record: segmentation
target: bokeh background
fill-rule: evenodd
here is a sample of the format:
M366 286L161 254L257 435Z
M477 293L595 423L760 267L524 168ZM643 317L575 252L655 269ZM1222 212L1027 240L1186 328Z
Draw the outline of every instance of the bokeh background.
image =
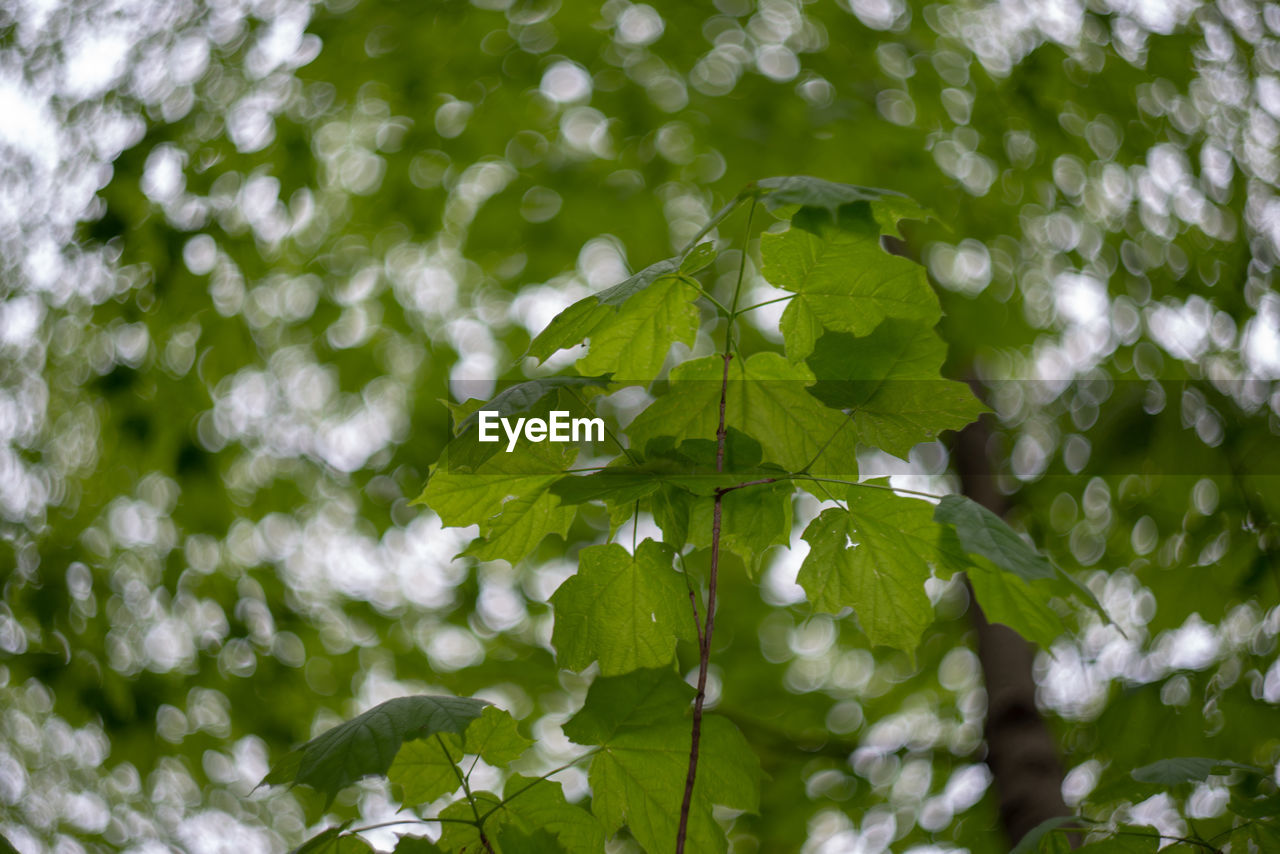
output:
M487 697L521 717L548 769L573 755L558 727L580 703L587 680L554 667L547 598L574 564L551 540L524 567L451 559L467 538L410 503L449 433L443 397L483 394L518 373L529 338L566 304L672 252L749 179L801 173L904 191L938 213L896 248L925 262L944 302L953 376L978 379L998 415L987 449L1013 520L1099 596L1111 620L1065 613L1063 636L1037 660L1038 705L1061 749L1067 805L1084 801L1106 777L1165 756L1206 755L1273 767L1280 758L1280 489L1280 302L1273 275L1280 249L1280 6L1243 0L972 0L909 4L899 0L472 0L244 0L0 0L0 831L21 851L285 851L318 825L304 793L253 788L287 747L387 697L426 690ZM734 822L734 851L1005 851L981 739L987 700L960 585L930 588L940 617L915 660L870 649L853 621L812 614L793 581L805 545L797 538L754 584L738 573L725 586L712 702L747 732L770 775L761 816ZM1187 792L1096 805L1180 835L1224 812L1226 789L1207 783ZM937 442L863 468L954 490L948 446ZM369 781L341 804L375 821L397 816L394 794ZM559 774L571 796L586 794L584 775ZM752 291L772 293L751 266Z

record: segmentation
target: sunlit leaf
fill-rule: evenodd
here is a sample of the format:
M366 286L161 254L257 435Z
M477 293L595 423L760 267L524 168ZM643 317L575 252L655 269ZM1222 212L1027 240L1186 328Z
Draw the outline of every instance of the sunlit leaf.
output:
M678 639L694 640L694 628L684 583L672 568L674 550L669 546L646 539L640 543L633 556L618 544L591 546L580 552L578 572L565 581L550 599L556 611L552 640L561 666L580 671L596 659L605 677L658 666L671 662Z
M764 234L760 240L764 274L771 284L796 293L782 315L781 328L792 361L808 357L823 329L863 336L869 334L887 317L910 319L931 327L942 317L939 304L922 267L909 260L886 253L880 246L880 230L868 212L842 210L838 220L825 213L801 211L785 232Z
M952 559L942 550L943 528L932 520L932 508L922 501L900 497L888 491L853 487L848 490L848 510L828 508L810 523L802 536L811 545L797 579L816 608L832 613L851 607L871 642L913 652L934 614L924 587L932 564L942 564Z

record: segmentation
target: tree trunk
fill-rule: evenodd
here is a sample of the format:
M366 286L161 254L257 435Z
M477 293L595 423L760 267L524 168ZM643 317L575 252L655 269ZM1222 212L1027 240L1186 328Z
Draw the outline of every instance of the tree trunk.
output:
M988 764L994 777L1002 823L1011 844L1015 844L1029 831L1048 818L1071 814L1061 795L1063 775L1056 744L1036 706L1033 673L1034 648L1008 627L988 622L969 589L971 618L977 635L977 648L989 700L985 728ZM953 460L965 494L998 515L1004 515L1009 503L998 489L988 456L989 415L961 430L953 447Z

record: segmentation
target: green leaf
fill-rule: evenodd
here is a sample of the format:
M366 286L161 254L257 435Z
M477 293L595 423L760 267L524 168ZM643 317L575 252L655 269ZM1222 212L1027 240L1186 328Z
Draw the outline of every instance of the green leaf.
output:
M365 776L386 774L403 742L424 738L439 733L461 733L482 711L486 702L471 698L420 695L396 698L377 705L362 714L331 729L294 750L267 775L263 782L270 784L296 783L309 785L325 795L330 803L339 790Z
M818 380L809 392L832 408L850 410L855 432L860 442L905 459L914 445L933 439L945 430L959 430L987 410L966 384L942 378L940 371L946 356L946 346L932 329L917 322L890 318L880 323L870 335L859 339L845 333L828 332L820 337L806 362Z
M1057 585L1041 580L1026 581L1022 577L995 567L983 559L974 560L968 570L968 577L976 598L989 622L1002 624L1047 650L1066 630L1057 613L1048 605L1048 601L1058 590Z
M780 233L766 233L760 238L764 277L774 285L798 294L787 305L780 323L789 357L795 361L810 355L823 329L865 336L887 317L912 319L931 327L942 317L939 303L927 280L924 268L906 259L886 253L880 246L880 230L867 211L858 212L845 208L838 221L826 214L808 209L796 215L790 228Z
M496 845L498 850L515 854L565 854L566 849L562 847L553 835L544 830L525 831L511 824L500 826L497 832Z
M448 820L441 823L442 833L439 842L439 847L450 854L480 854L486 850L483 846L480 831L475 825L476 811L482 816L500 806L501 800L496 794L486 791L477 791L472 793L475 809L467 800L460 800L451 804L439 813L439 817ZM492 847L495 843L499 822L486 823L484 830L485 840ZM495 852L495 854L516 854L516 852Z
M481 715L468 726L465 732L462 751L466 754L479 756L491 765L502 767L518 759L533 742L519 733L517 722L508 711L491 705L485 707Z
M440 854L441 849L425 837L404 835L398 838L393 854Z
M1062 632L1062 622L1045 603L1053 595L1077 595L1101 613L1102 609L1091 591L1080 582L1052 564L997 515L965 496L949 495L940 500L934 519L954 526L964 550L989 562L974 560L975 571L969 576L989 617L1007 625L1047 648L1045 640ZM1015 576L1021 583L999 578L990 573L991 567ZM984 592L995 610L1003 613L1003 618L992 617L987 603L981 600Z
M808 176L787 176L759 180L756 184L758 197L769 211L795 206L825 208L834 215L842 206L864 202L871 204L877 221L881 223L886 233L898 236L897 223L902 219L928 219L933 215L908 197L893 191L839 183Z
M495 471L510 471L514 464L523 473L549 473L563 468L562 461L577 454L577 443L530 442L521 435L513 450L509 437L499 424L492 424L488 441L480 441L479 422L481 411L495 411L503 418L549 420L553 411L567 412L569 418L596 417L583 397L583 390L607 387L611 379L607 375L598 377L552 377L520 383L502 392L490 401L476 405L471 400L466 403L467 415L461 421L457 435L451 440L441 455L437 468L453 473Z
M755 439L764 449L764 459L794 473L812 464L810 472L816 475L856 476L857 439L846 416L822 404L806 390L815 378L804 364L795 364L774 353L756 353L744 361L734 359L730 366L730 380L726 395L726 423ZM672 370L670 388L629 424L628 433L633 443L642 448L659 437L714 440L719 421L719 402L724 362L718 355L684 363Z
M924 587L932 564L943 565L948 559L941 547L943 529L931 520L931 507L921 501L903 498L888 491L853 487L848 490L848 512L834 507L823 511L806 529L803 535L811 549L801 566L797 579L816 609L834 613L851 606L870 642L913 652L934 614Z
M549 490L565 505L574 505L595 501L605 501L612 505L633 503L650 495L662 485L661 475L645 468L633 466L617 466L585 476L577 475L567 476L556 481Z
M1056 829L1080 821L1076 816L1054 816L1040 823L1026 833L1008 854L1034 854L1039 851L1043 840L1049 839L1061 834L1055 834Z
M506 418L532 411L548 397L563 389L576 390L591 388L607 388L611 378L606 374L598 376L566 376L539 378L518 383L507 388L487 402L475 407L457 426L456 433L461 434L478 427L479 410L496 411L500 417ZM500 443L493 443L495 450Z
M683 714L694 691L669 671L641 671L626 677L597 679L590 688L582 710L563 727L566 734L576 743L602 746L593 758L587 775L592 788L592 810L610 834L625 824L642 847L651 852L671 850L676 836L692 733ZM700 852L725 852L726 836L711 812L714 804L752 812L758 808L761 774L756 756L737 728L724 718L712 715L704 717L698 770L689 817L688 850Z
M591 331L589 351L577 364L578 369L585 374L610 372L622 381L641 381L646 384L656 378L672 345L676 343L692 345L700 322L700 312L695 302L699 293L684 280L665 276L634 296Z
M531 743L519 733L516 722L508 712L495 706L486 706L480 715L469 724L463 736L451 733L439 734L435 737L411 742L401 748L388 772L388 778L402 786L404 803L413 805L426 804L461 787L458 765L464 755L477 755L492 765L503 767L518 758Z
M1280 791L1254 798L1250 798L1238 791L1233 791L1228 806L1229 810L1239 816L1251 819L1280 819Z
M689 519L695 499L690 493L670 485L662 485L650 498L650 508L655 522L662 531L664 542L678 551L683 549L689 538Z
M405 804L415 806L429 803L442 796L454 792L461 787L457 765L463 755L456 736L450 736L412 741L401 748L387 773L390 780L402 787L402 799Z
M618 284L574 303L557 316L531 343L528 353L542 361L561 348L576 346L590 337L590 351L577 365L584 374L611 373L621 381L655 379L672 344L677 342L691 344L696 334L700 316L696 303L698 291L680 278L681 259L677 257L655 263Z
M584 745L604 744L619 733L657 723L685 719L692 696L692 689L665 669L641 670L623 677L597 678L589 688L587 702L563 727L565 735L576 743Z
M566 537L575 515L574 507L563 506L549 488L554 479L548 479L542 487L512 498L502 505L501 512L481 526L483 537L474 541L464 550L463 554L486 560L504 559L515 565L536 548L547 535L555 534Z
M1160 834L1154 827L1140 826L1121 826L1115 835L1086 844L1075 850L1087 854L1153 854L1160 849ZM1170 846L1169 851L1185 851L1189 849L1178 845Z
M0 834L0 854L18 854L17 850L7 838L2 834Z
M588 475L570 475L553 484L551 490L565 504L579 504L600 499L611 505L632 504L651 495L664 485L675 487L696 495L711 496L719 489L735 485L746 480L783 474L779 468L760 465L761 448L759 443L735 428L728 427L726 436L723 472L716 469L717 446L715 441L703 439L687 439L676 446L672 436L659 437L647 443L643 458L635 463L636 451L632 451L629 458L620 458L604 470Z
M505 804L490 820L497 820L507 827L514 827L526 832L546 831L558 839L563 849L569 852L603 851L605 841L605 831L599 820L588 810L567 802L561 784L552 780L532 778L516 774L508 778L504 788ZM523 854L524 848L509 848L509 854Z
M578 573L566 580L550 599L556 611L552 640L561 667L580 671L598 659L602 674L609 676L664 665L672 660L678 639L695 640L695 634L684 583L672 568L674 548L648 539L642 541L633 556L617 543L587 547L580 552Z
M1174 757L1160 760L1133 770L1130 774L1135 781L1170 786L1184 783L1201 782L1213 775L1228 774L1235 770L1245 771L1252 774L1261 775L1266 773L1262 768L1230 761L1201 757Z
M1059 578L1058 574L1047 558L1040 554L996 514L965 496L947 495L937 504L934 519L954 526L962 546L969 552L986 558L999 568L1027 581Z
M1255 822L1247 826L1247 836L1255 842L1260 852L1271 852L1280 851L1280 827L1273 823Z
M792 486L789 481L738 489L725 495L722 500L722 524L721 547L740 556L751 574L758 572L769 548L775 545L789 546L793 520L791 504ZM694 545L703 548L710 548L713 511L713 499L703 498L693 503L688 523L689 539Z
M679 266L680 272L691 275L697 273L711 264L717 256L714 242L707 241L697 245L684 257Z
M578 451L568 444L544 442L520 447L518 452L496 454L477 470L455 470L446 457L433 468L427 484L415 503L428 505L447 526L480 525L480 536L463 553L485 560L506 559L515 565L550 534L566 535L575 514L574 508L563 506L548 490L562 475Z
M374 852L374 848L358 835L349 834L343 835L346 825L341 825L328 828L291 851L290 854L361 854L361 852Z
M598 819L585 809L568 803L565 799L561 785L557 782L513 775L507 781L502 800L490 792L476 792L473 796L480 814L484 819L484 835L496 854L526 854L527 849L520 847L504 847L509 844L520 845L523 838L548 833L558 839L561 847L552 849L572 852L603 851L606 834ZM479 831L474 825L446 822L440 845L447 851L469 854L482 851ZM458 801L442 811L440 817L474 822L474 814L468 802Z

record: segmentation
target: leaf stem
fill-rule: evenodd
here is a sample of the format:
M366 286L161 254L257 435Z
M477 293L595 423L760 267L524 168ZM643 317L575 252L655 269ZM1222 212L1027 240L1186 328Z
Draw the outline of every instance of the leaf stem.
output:
M591 756L600 751L602 747L596 747L583 753L566 763L551 770L532 780L526 785L501 800L499 804L490 809L481 817L481 821L487 820L489 816L520 795L554 775L573 766L582 760Z
M637 499L634 504L632 523L633 523L632 542L632 555L636 553L637 547L639 512L640 501Z
M798 295L794 294L789 294L784 296L775 298L751 305L738 311L737 314L741 315L759 308L780 302L793 299Z
M474 827L474 820L438 817L426 818L416 817L411 819L394 820L345 829L342 833L346 835L351 835L367 831L408 824L439 823L445 823L462 824Z
M731 310L725 306L707 290L703 288L699 282L691 276L681 273L677 278L693 287L704 297L712 303L728 318L731 314Z
M680 252L681 256L687 255L698 243L704 237L735 210L746 197L752 185L748 185L716 213L702 229L692 238ZM753 205L755 199L753 194Z

